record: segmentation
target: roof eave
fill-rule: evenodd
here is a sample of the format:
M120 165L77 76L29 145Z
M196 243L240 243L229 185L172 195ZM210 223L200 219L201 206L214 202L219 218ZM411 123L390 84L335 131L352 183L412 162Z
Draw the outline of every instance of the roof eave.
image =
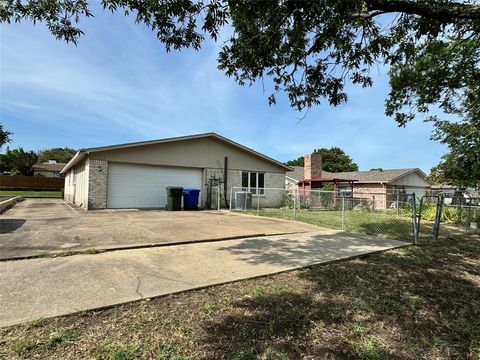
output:
M285 177L290 180L296 183L302 182L300 181L302 180L298 180L293 178L286 175Z
M424 180L431 185L432 184L431 182L427 180L427 175L419 168L414 168L407 172L406 172L403 174L389 180L388 182L392 182L397 180L407 175L414 173L419 173L423 179Z
M71 168L77 164L86 157L86 156L88 152L83 150L79 150L74 156L64 167L60 172L61 174L65 174Z
M86 148L82 149L77 153L87 153L105 151L121 149L134 147L139 146L144 146L170 142L177 141L181 141L201 138L212 137L218 140L240 148L243 150L272 163L273 163L287 171L293 171L294 169L276 160L238 143L215 133L206 133L186 136L169 138L156 140L137 142L129 143L107 146L91 148ZM75 159L71 158L73 159L68 163L64 169L65 171L69 169L71 165L69 166L70 162Z

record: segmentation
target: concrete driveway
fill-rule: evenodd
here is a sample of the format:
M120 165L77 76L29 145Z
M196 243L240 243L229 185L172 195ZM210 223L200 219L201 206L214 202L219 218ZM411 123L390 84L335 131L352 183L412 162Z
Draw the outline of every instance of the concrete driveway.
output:
M323 228L312 225L295 222L236 214L224 211L192 211L170 212L159 210L105 210L88 212L70 205L62 200L52 199L26 199L0 216L0 259L8 259L30 257L50 253L57 253L69 251L82 251L94 248L98 250L142 247L169 244L281 234L290 234L311 231L319 231Z
M409 245L399 241L350 234L333 230L326 231L221 241L197 243L161 247L114 251L97 254L69 256L65 257L32 259L0 262L0 326L6 326L40 318L67 314L80 311L116 305L122 303L254 277L281 272L315 264L335 261L373 252Z

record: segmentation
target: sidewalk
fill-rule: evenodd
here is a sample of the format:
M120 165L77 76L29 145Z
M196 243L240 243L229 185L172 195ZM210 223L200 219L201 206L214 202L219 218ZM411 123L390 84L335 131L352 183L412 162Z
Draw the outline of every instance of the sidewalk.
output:
M403 242L326 230L322 232L317 232L178 245L165 247L115 251L91 255L77 255L65 257L0 262L0 326L4 326L91 309L100 308L151 297L280 272L319 263L324 263L397 247L409 244Z

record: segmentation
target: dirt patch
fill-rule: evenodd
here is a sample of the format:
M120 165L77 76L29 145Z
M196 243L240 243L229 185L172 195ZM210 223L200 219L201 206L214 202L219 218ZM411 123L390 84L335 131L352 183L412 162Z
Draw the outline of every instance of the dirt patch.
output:
M301 358L426 359L479 359L480 353L480 236L455 235L434 243L430 242L414 247L394 250L360 259L324 266L316 266L303 270L145 301L106 310L47 320L26 325L0 329L0 357L13 358L72 359L92 357L110 359L158 358L163 359L296 359Z

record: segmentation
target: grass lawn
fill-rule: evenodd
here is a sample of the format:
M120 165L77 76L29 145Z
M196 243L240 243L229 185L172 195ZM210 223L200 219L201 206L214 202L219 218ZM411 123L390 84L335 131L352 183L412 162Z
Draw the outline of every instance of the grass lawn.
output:
M0 358L77 359L89 358L108 359L265 359L480 359L480 235L450 235L450 237L418 246L388 251L358 259L255 279L119 306L112 309L85 313L0 329Z
M400 239L407 241L411 241L413 237L413 227L411 218L406 215L398 215L394 212L377 212L355 211L345 211L344 227L346 231L356 232L371 235ZM333 229L342 229L341 211L303 211L297 211L295 220ZM293 210L286 210L267 209L258 211L260 216L264 216L292 220ZM256 212L251 212L251 214L256 214Z
M25 198L61 198L62 194L61 195L61 191L16 191L0 190L0 196L21 196Z

